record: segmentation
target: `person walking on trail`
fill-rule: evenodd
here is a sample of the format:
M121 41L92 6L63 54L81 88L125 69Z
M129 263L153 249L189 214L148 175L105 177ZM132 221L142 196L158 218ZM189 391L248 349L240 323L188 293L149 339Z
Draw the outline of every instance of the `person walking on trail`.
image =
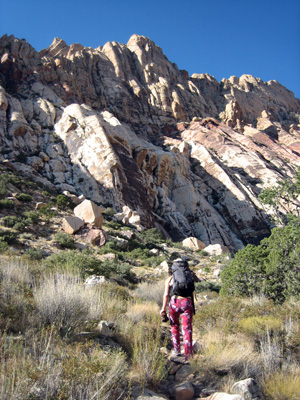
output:
M165 284L165 289L163 299L163 304L160 313L163 319L166 315L166 308L169 301L169 305L168 309L171 326L173 349L172 355L181 356L180 341L179 317L181 316L183 342L184 346L184 352L186 363L189 363L188 359L192 356L193 352L192 341L192 324L193 316L195 312L194 307L194 292L195 288L194 281L200 281L195 274L190 271L187 261L180 259L174 261L170 271L169 272L171 276L166 279Z

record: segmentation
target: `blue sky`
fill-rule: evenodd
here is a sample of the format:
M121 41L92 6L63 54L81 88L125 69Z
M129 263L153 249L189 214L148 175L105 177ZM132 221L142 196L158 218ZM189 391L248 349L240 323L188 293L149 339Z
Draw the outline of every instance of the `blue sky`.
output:
M194 73L209 73L219 81L232 75L250 74L265 81L276 80L294 92L295 96L300 98L300 0L171 0L84 0L0 0L0 35L11 34L18 38L24 38L38 51L49 46L55 37L60 37L69 44L80 43L85 46L96 47L103 45L108 41L115 41L126 44L132 34L137 34L147 36L160 46L169 60L176 63L180 69L186 69L190 75Z

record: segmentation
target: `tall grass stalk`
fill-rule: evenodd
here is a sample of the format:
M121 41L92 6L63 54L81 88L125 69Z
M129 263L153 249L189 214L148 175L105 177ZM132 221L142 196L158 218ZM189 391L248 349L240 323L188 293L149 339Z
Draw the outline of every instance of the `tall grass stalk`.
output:
M143 324L137 324L133 331L133 343L132 366L132 372L142 386L149 385L156 386L162 379L166 377L167 371L165 366L166 362L163 355L160 351L160 347L162 346L160 329L153 329L153 327L148 327Z

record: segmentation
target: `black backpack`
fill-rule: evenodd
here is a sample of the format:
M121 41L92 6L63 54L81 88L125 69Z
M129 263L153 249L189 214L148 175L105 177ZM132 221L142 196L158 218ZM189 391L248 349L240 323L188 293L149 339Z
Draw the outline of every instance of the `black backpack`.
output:
M195 287L193 278L187 262L182 260L178 260L173 263L172 268L173 281L172 288L172 295L176 295L184 297L192 297Z

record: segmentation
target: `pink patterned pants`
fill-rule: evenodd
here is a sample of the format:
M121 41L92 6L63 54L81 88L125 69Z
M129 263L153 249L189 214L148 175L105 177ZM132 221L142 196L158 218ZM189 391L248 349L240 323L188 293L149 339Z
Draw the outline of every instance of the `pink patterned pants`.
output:
M174 350L176 353L180 353L180 341L179 316L181 316L182 328L182 333L184 346L185 358L186 360L191 356L193 351L192 346L192 326L193 312L192 299L188 298L176 298L173 296L169 304L169 316L171 325L172 341Z

